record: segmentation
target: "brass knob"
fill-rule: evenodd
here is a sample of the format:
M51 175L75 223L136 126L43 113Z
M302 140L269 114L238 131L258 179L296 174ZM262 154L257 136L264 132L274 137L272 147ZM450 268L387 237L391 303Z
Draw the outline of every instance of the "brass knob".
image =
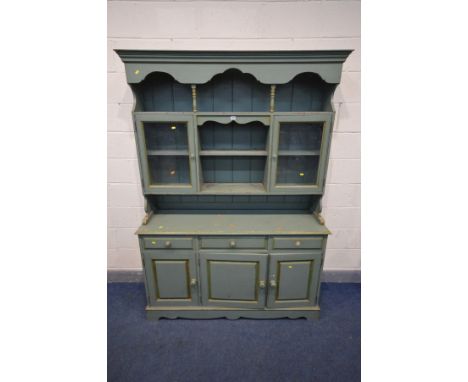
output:
M301 245L301 241L296 241L295 244L296 247L299 247Z
M234 248L236 246L236 242L233 240L229 242L231 243L229 244L231 248Z
M260 289L264 289L266 286L266 284L264 280L260 280L262 281L259 281L259 287Z
M196 278L192 278L190 282L190 284L192 287L197 285L197 280Z
M272 288L276 288L277 285L276 280L270 280L270 287Z
M165 243L165 247L168 248L170 248L172 244L170 241L166 241Z

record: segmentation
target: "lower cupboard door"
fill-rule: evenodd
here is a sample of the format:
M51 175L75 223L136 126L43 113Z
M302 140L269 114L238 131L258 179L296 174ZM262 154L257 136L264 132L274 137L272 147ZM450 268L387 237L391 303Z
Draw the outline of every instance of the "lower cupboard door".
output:
M267 269L267 254L257 254L241 253L237 254L200 252L200 269L202 284L202 305L211 306L246 308L265 308L265 293Z
M145 270L145 274L150 303L153 306L176 306L199 305L198 281L195 257L195 253L188 251L154 251L144 253Z
M316 305L316 297L319 283L322 254L320 253L303 253L297 254L289 253L280 253L270 254L268 292L268 298L267 307L273 308L312 306Z

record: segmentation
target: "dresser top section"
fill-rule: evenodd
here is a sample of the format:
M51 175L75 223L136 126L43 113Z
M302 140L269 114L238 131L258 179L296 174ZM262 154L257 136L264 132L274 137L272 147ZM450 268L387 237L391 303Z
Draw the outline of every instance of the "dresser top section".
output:
M325 82L336 84L340 82L342 64L353 50L314 50L296 51L292 50L280 51L174 51L150 50L146 51L138 50L115 50L125 64L128 84L138 83L144 80L147 75L155 71L168 73L180 83L193 84L200 84L208 82L213 76L226 70L234 68L246 73L252 74L260 82L266 84L278 84L287 83L300 73L307 72L317 73Z
M140 226L136 233L139 235L327 235L331 233L326 226L320 224L312 214L205 214L196 213L192 214L154 214L147 225Z

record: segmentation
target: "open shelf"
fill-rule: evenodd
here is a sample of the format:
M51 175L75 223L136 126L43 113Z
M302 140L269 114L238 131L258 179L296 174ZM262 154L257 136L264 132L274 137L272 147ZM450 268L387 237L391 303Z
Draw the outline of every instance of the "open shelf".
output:
M260 122L252 122L244 124L239 124L235 122L225 124L209 121L199 127L199 138L201 151L216 150L265 150L269 128Z
M268 126L258 121L243 123L231 122L226 124L212 121L208 121L198 127L199 131L199 137L201 177L201 192L212 193L265 193L266 189L263 183L266 179L267 157Z
M200 156L267 156L268 154L266 150L204 150L200 151Z
M320 155L320 151L318 150L280 150L278 153L279 156L316 156Z
M202 177L202 183L262 183L265 177L266 160L265 156L206 156L201 157Z
M201 193L212 194L259 194L267 192L263 183L203 183L201 189Z
M188 150L147 150L147 155L150 156L187 156L188 154Z

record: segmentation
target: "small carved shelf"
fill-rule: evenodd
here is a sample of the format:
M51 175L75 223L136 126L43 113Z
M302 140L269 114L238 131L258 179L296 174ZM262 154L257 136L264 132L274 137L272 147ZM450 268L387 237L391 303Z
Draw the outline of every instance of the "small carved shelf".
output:
M257 51L144 51L116 50L124 63L128 82L135 96L134 120L140 170L147 215L137 231L145 274L148 318L238 318L319 317L320 279L329 232L320 214L328 161L334 113L331 100L340 79L342 65L351 51Z

